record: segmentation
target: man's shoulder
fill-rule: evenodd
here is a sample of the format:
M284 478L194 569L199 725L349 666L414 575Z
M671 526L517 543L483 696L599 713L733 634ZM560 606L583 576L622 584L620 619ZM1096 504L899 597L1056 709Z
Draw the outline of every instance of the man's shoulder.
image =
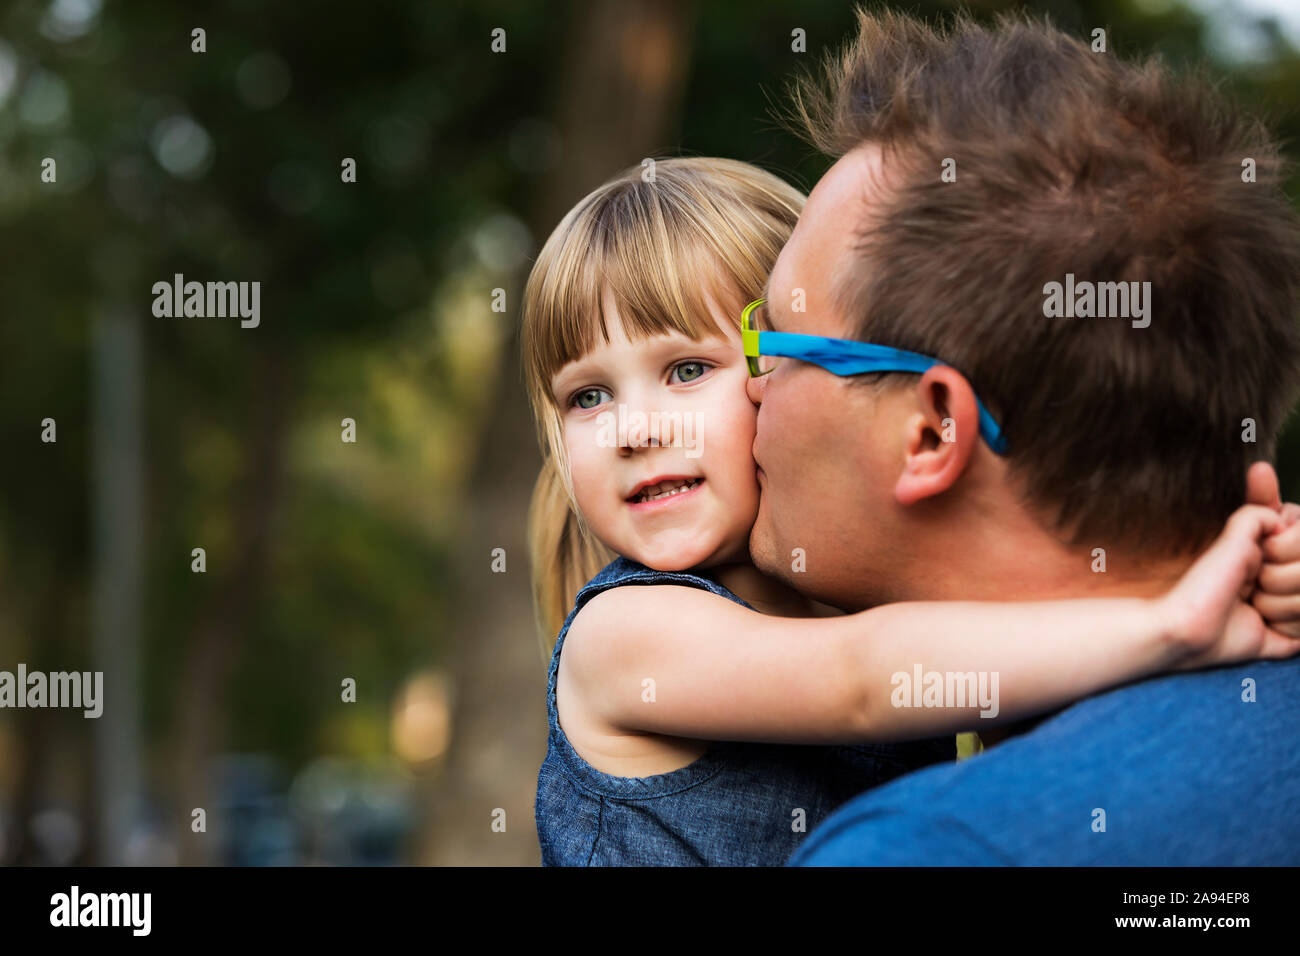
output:
M1300 660L1251 664L1196 673L1168 675L1119 688L1074 704L1034 728L960 764L924 770L854 798L814 831L791 862L808 865L1027 864L1165 864L1300 863L1300 817L1290 810L1300 798L1300 750L1291 738L1300 722Z

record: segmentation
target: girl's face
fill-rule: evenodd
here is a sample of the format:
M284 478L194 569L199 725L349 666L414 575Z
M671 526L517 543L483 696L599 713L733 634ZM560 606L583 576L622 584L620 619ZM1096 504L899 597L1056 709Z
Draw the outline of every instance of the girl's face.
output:
M577 505L594 534L615 552L658 570L676 570L748 560L748 537L757 512L759 493L752 451L757 410L746 394L747 371L738 331L725 313L714 310L714 320L725 333L696 341L676 332L630 342L614 307L605 306L610 342L599 339L590 352L560 369L550 383L562 416L566 448Z

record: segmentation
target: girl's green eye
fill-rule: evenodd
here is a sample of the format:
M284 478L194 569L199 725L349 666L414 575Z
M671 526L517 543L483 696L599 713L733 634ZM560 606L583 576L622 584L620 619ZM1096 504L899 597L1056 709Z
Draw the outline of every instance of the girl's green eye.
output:
M596 407L602 403L601 395L613 398L604 389L590 388L581 391L575 394L572 400L571 404L581 409L590 409Z
M703 375L707 367L702 362L684 362L674 367L674 371L679 381L688 382L697 379Z

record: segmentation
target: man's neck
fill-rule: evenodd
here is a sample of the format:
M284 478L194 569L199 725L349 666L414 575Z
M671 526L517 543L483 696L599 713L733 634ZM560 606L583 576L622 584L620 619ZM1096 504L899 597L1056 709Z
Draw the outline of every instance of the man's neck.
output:
M902 590L910 600L1032 601L1095 597L1154 597L1170 589L1194 561L1194 556L1154 557L1107 545L1104 541L1069 544L1021 508L1013 508L979 516L971 521L954 523L966 530L955 534L943 529L918 529L918 533L934 542L908 571Z
M750 561L717 566L709 569L713 579L763 614L786 617L807 617L822 616L836 612L812 601L784 583L761 572Z
M924 582L924 591L914 590L910 597L919 600L1032 601L1112 597L1155 597L1169 590L1193 562L1195 557L1155 558L1101 545L1070 546L1031 521L1008 521L1008 534L975 533L954 542L949 536L941 553L928 554L931 570L928 575L909 574L910 579ZM1050 714L979 731L980 740L986 749L1032 729Z

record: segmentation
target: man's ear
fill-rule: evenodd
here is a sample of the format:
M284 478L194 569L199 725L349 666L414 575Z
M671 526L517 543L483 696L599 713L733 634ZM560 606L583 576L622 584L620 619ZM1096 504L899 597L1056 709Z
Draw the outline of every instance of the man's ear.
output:
M910 505L926 498L941 495L954 485L966 467L979 436L978 406L974 392L962 374L949 366L935 365L923 374L916 386L917 407L907 415L904 422L903 469L895 488L895 497L900 504Z

